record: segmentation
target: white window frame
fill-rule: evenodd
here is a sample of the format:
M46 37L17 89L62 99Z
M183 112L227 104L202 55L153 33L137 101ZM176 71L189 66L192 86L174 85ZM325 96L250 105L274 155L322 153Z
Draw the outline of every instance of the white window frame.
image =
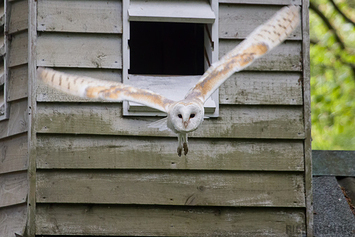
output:
M122 54L123 58L122 77L123 83L137 87L154 91L173 100L181 100L192 86L199 80L200 76L169 76L159 75L155 76L147 75L131 75L127 73L130 67L130 55L128 42L130 37L130 21L159 22L205 23L204 43L205 51L205 71L214 62L218 61L218 0L188 0L184 1L180 0L167 0L169 1L155 0L146 1L144 0L123 0L123 15ZM139 104L125 101L123 104L123 116L165 116L166 114ZM205 103L205 113L206 117L219 117L219 95L217 89Z

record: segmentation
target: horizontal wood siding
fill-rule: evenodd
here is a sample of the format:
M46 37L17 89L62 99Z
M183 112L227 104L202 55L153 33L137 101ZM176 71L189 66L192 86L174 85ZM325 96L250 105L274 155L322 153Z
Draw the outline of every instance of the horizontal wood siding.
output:
M0 208L0 236L7 237L12 237L17 236L14 234L18 234L19 236L23 236L25 231L26 224L27 218L27 206L26 204L22 204L20 205L13 206L2 208Z
M8 67L12 67L28 63L28 34L27 30L22 32L11 35L11 42L9 46Z
M3 207L14 205L27 202L26 201L27 194L28 188L27 177L27 173L26 171L24 172L17 172L5 174L0 174L0 210L2 206Z
M29 65L26 64L11 68L10 72L9 73L9 77L8 98L7 96L8 101L12 101L27 98L28 94L28 66Z
M297 5L301 5L301 0L219 0L220 5L221 7L222 3L226 3L243 4L251 4L266 5L290 5L292 4Z
M219 91L220 117L213 119L206 119L198 130L194 131L189 138L189 152L187 156L178 157L176 153L177 139L175 134L147 127L159 117L122 117L122 104L88 100L66 95L50 88L38 81L36 93L37 109L34 127L36 134L36 235L133 236L287 236L287 226L297 226L303 232L306 227L305 211L304 144L305 135L302 67L302 35L301 26L285 42L246 70L235 74L221 86ZM50 67L65 72L118 82L122 81L122 1L76 0L38 0L37 43L37 66ZM291 4L301 5L301 0L250 1L246 0L234 1L220 1L219 14L219 53L220 57L240 43L249 33L283 6Z
M28 124L27 99L22 99L24 100L18 100L10 103L10 110L9 119L7 120L0 121L0 139L10 136L26 132L28 131Z
M103 105L95 103L86 103L82 104L74 103L67 104L63 103L41 103L38 106L35 128L39 133L54 133L87 134L124 135L137 136L177 136L168 131L158 131L158 129L148 128L149 123L158 120L155 118L137 118L133 117L127 118L122 118L122 105L116 103ZM220 107L220 117L217 119L211 119L204 121L200 128L191 134L191 137L234 138L267 138L300 139L304 138L303 115L302 107L262 106L234 106L224 105Z
M253 4L248 5L236 4L220 4L219 9L219 38L224 39L243 39L247 37L252 31L272 17L275 13L283 7L278 5L257 5ZM291 40L301 40L302 36L301 25L299 25L291 35L286 39Z
M27 143L28 141L27 136L27 132L19 135L6 138L0 140L0 151L1 149L0 158L0 174L18 171L23 171L27 169L28 149Z
M237 104L262 105L260 104L269 105L303 105L302 90L302 77L300 73L294 72L266 72L261 76L260 72L240 72L234 74L223 84L219 87L219 96L220 104Z
M5 81L6 99L9 113L7 119L0 121L0 236L23 236L26 225L27 207L26 203L27 199L28 185L27 171L28 151L28 140L27 135L28 127L27 74L24 72L27 68L28 56L28 23L27 19L28 15L28 1L23 0L21 1L6 1L7 6L5 10L6 15L1 20L6 22L4 29L6 37L2 37L4 60L1 62L3 66L1 70L3 83Z
M74 67L97 68L114 68L118 69L122 68L122 56L121 49L122 51L121 36L116 34L85 34L63 33L41 33L37 40L37 66L54 67Z
M37 30L42 31L69 32L94 33L122 33L122 1L111 1L89 0L91 1L73 0L69 1L65 0L38 0L38 13Z
M304 214L302 210L298 209L249 208L198 207L148 206L125 206L103 205L45 205L39 204L37 210L36 225L37 233L41 235L84 235L89 232L93 235L132 236L200 236L265 236L265 234L271 236L286 236L286 227L289 225L295 225L304 231Z
M201 170L242 170L247 171L251 170L264 171L303 171L304 167L302 151L303 151L303 144L302 140L269 140L203 139L193 138L189 139L190 146L192 155L179 157L175 153L177 142L175 137L168 138L156 137L115 136L71 135L38 134L37 146L37 167L40 169L178 169Z
M22 1L15 1L10 3L10 13L8 29L8 33L11 34L28 29L28 1L24 0L20 0Z
M37 202L54 203L99 203L114 204L187 205L210 206L267 206L290 207L304 207L303 187L303 179L302 174L278 173L233 172L189 171L116 171L79 171L75 170L69 171L48 171L37 172Z

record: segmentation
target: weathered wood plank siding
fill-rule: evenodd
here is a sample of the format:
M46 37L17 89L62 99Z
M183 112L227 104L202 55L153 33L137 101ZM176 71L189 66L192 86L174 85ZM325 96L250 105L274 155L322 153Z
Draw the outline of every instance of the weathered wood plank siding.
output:
M35 125L38 132L43 133L92 134L120 135L139 136L169 136L176 137L176 135L168 131L160 131L157 129L147 128L150 123L157 120L157 118L150 118L122 117L122 108L121 104L113 103L102 104L96 103L72 103L68 104L62 103L42 103L38 105L38 118ZM200 128L191 133L191 137L228 138L259 138L304 139L303 113L302 107L296 106L289 107L281 106L240 106L224 105L220 107L220 117L217 119L211 119L204 121Z
M281 7L278 5L256 5L242 4L220 4L219 11L219 39L244 39L256 28L272 17ZM299 25L291 35L286 39L291 40L301 40L302 36L301 25Z
M236 73L219 88L220 99L220 104L246 104L253 105L251 104L260 105L303 105L302 90L302 78L300 73L296 72L265 72L262 78L259 72L243 72Z
M158 206L133 206L127 205L123 206L107 205L38 205L36 226L38 234L49 235L85 235L89 232L93 235L100 235L125 236L129 235L140 236L246 236L246 234L253 236L265 236L265 234L272 236L285 236L285 227L288 225L298 225L301 229L305 225L304 218L304 213L301 209L270 208L236 208L214 207Z
M13 67L28 63L28 32L26 31L21 31L21 32L13 34L11 37L11 42L9 46L9 57L8 61L9 63L9 67Z
M27 205L25 204L21 204L19 205L6 207L4 208L0 208L0 234L5 237L12 236L10 237L16 236L17 233L20 237L24 233L26 225L27 209Z
M23 133L28 131L28 120L27 103L27 99L28 98L16 101L10 103L10 110L9 119L7 120L0 121L0 139L10 136Z
M28 149L27 145L28 141L27 137L27 133L23 133L16 136L8 137L10 138L5 138L0 140L0 151L1 149L0 158L0 174L18 171L25 171L27 168Z
M18 235L23 236L26 225L27 209L26 205L28 189L27 169L28 151L28 140L27 136L28 126L28 97L27 85L28 81L26 72L27 68L28 56L28 1L24 0L6 1L5 7L1 7L5 14L2 18L6 24L4 26L4 32L6 32L6 37L2 37L1 39L5 56L2 62L2 79L5 83L6 97L9 109L8 119L0 120L0 235L5 237Z
M10 112L7 120L0 121L0 138L2 151L1 156L1 162L0 173L6 173L18 171L22 171L26 169L27 143L26 135L28 130L27 93L27 78L26 71L27 67L28 41L27 31L28 25L27 17L28 11L28 5L26 0L20 1L10 1L6 3L7 7L3 9L6 15L6 22L5 29L7 36L4 40L7 45L6 49L7 51L4 59L7 73L3 75L3 80L7 80L7 101L10 108ZM14 137L11 136L18 135Z
M52 33L41 33L40 37L38 37L37 48L38 57L37 66L55 67L76 67L99 68L115 68L117 69L122 68L121 50L122 48L120 35L106 34L107 35L89 34Z
M303 186L303 179L302 174L275 173L245 172L178 171L167 170L155 171L114 171L74 171L42 171L37 176L37 202L52 203L104 203L109 204L184 205L211 206L270 206L293 207L304 207Z
M26 171L24 172L17 172L5 174L0 174L0 181L1 179L0 186L0 208L26 202L27 192L27 173Z
M302 140L269 140L229 139L218 139L190 138L190 145L194 155L187 157L179 157L173 152L176 148L176 137L151 137L90 135L90 136L85 135L39 134L38 139L38 150L37 167L41 169L155 169L176 169L199 170L242 170L246 171L250 170L261 171L303 171L304 167L302 151L303 151L303 144Z
M8 98L7 96L8 101L12 101L21 99L29 97L28 96L28 66L29 65L25 64L15 67L11 68L9 75L9 77Z
M36 235L163 236L287 236L287 226L296 226L305 233L306 225L305 168L304 143L306 136L304 121L303 69L309 65L303 66L302 43L303 33L300 25L286 41L265 57L260 59L245 71L235 74L219 88L220 116L214 119L206 119L200 128L191 134L188 156L178 157L176 153L177 140L175 135L169 132L148 128L148 124L158 119L153 117L122 117L122 104L87 100L65 95L38 82L35 96L37 103L34 127L36 134ZM122 81L122 1L38 0L37 43L37 66L52 67L60 71L114 81ZM301 5L301 0L252 1L242 0L219 1L219 55L222 56L237 45L256 27L262 23L283 6L291 4Z
M219 0L220 6L223 6L224 3L244 4L249 4L268 5L290 5L292 4L297 5L301 5L302 1L303 0Z
M15 1L11 2L10 7L10 15L9 24L8 29L9 27L9 32L7 33L12 34L21 31L27 30L28 28L28 2L23 0L19 0L21 1Z
M122 33L122 6L121 1L109 0L104 3L99 0L92 1L71 0L73 1L59 0L54 1L42 0L38 0L38 16L37 27L38 31L68 32L85 33Z

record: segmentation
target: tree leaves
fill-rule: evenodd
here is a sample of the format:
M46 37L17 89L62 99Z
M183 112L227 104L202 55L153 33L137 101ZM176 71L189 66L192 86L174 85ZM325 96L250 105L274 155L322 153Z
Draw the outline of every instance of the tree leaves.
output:
M355 28L354 21L355 11L350 4L351 0L340 0L336 1L330 0L311 0L310 10L311 62L311 79L312 127L313 149L330 149L355 150Z

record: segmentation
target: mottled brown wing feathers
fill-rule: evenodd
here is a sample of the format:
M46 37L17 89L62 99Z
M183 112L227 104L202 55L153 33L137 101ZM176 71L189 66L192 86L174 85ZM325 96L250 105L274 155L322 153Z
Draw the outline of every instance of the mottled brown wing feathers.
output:
M189 91L185 97L187 99L197 98L203 102L205 102L218 87L235 72L239 71L248 66L258 58L264 55L283 41L296 27L299 23L299 6L290 6L283 8L264 24L260 26L256 29L241 43L209 68L194 87Z
M170 105L175 102L160 95L148 90L140 89L120 83L116 82L102 80L86 77L76 76L52 70L53 69L38 68L38 75L40 79L48 85L59 90L72 95L84 98L95 99L100 99L108 101L130 101L142 104L159 110L167 113Z

